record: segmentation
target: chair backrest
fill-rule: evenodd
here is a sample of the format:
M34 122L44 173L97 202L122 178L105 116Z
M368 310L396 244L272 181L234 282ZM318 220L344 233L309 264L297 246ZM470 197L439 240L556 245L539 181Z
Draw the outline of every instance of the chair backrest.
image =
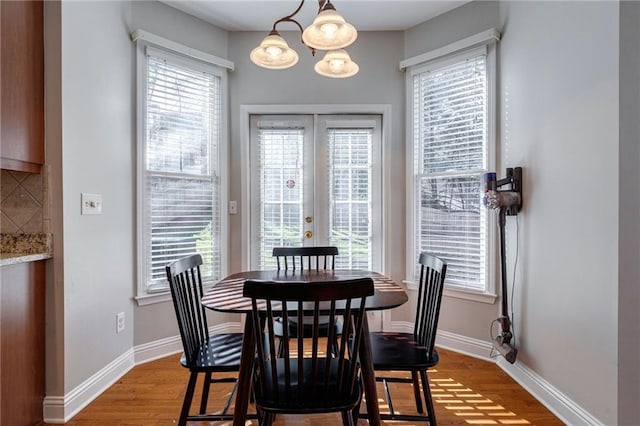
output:
M335 407L341 401L352 397L357 385L359 366L357 361L360 342L362 338L362 326L366 313L364 309L366 298L375 292L371 277L337 282L307 283L284 283L247 280L244 285L243 295L252 299L253 308L250 317L256 331L257 353L255 392L257 401L267 398L272 406L300 407L302 412L309 412L319 405ZM295 318L301 323L304 316L313 318L311 337L306 339L301 332L293 338L284 327L284 350L281 357L277 357L278 339L274 332L274 317L282 317L284 321ZM333 330L338 316L344 317L344 326L351 330L338 337L338 354L332 355ZM328 318L330 334L324 342L319 331L321 317ZM267 328L263 335L260 324L266 324ZM282 306L288 306L283 311Z
M209 338L207 322L204 307L201 303L203 291L200 269L203 260L200 255L196 254L178 260L165 267L169 283L178 324L185 354L187 361L191 363L195 361L198 356L198 350Z
M447 264L439 258L424 252L419 255L420 273L416 317L414 327L414 337L418 343L426 348L430 357L433 354L443 290L444 282L446 274Z
M304 247L277 247L273 248L272 256L276 257L278 270L306 270L335 269L335 258L338 254L338 248L334 246L306 246Z

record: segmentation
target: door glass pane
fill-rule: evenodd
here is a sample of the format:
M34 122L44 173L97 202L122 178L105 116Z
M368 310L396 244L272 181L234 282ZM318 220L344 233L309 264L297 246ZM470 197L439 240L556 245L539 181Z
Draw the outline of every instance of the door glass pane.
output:
M337 128L328 130L329 208L329 244L337 246L340 254L336 260L336 268L372 269L372 194L371 190L372 174L372 146L373 134L372 129L360 128Z
M283 246L300 245L303 231L303 215L302 211L303 197L303 151L304 133L303 129L259 129L260 188L259 257L259 268L264 269L276 268L276 264L271 254L274 246Z

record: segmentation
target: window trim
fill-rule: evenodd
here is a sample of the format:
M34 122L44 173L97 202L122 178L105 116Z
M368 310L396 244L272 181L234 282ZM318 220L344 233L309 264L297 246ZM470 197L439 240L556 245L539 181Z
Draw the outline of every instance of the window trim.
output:
M406 100L405 115L406 137L406 197L407 201L406 218L407 235L413 237L406 239L406 258L405 275L407 279L403 281L409 289L418 289L413 277L416 259L412 255L415 251L415 218L414 163L413 102L413 77L417 74L431 69L438 68L454 63L469 57L476 56L481 52L486 54L487 91L487 144L486 148L487 162L486 166L488 171L495 170L496 164L496 125L497 121L496 92L497 69L496 64L496 42L499 38L499 32L497 37L487 37L480 45L464 43L474 37L465 39L401 62L401 68L406 68L405 86ZM485 267L485 276L486 286L484 291L479 291L445 286L444 296L493 304L498 297L496 280L497 274L497 233L495 228L492 224L494 217L488 213L486 218L487 234ZM430 58L423 62L416 62L421 58ZM487 34L493 34L493 30L487 30Z
M228 111L228 69L233 69L233 63L224 59L182 45L146 32L138 30L131 34L132 39L136 44L136 197L136 225L137 281L135 299L139 306L170 301L171 297L169 289L157 291L149 291L146 285L146 272L143 266L147 248L144 224L144 192L146 172L144 165L146 161L145 148L146 123L147 63L146 51L148 47L161 55L179 63L186 63L195 68L203 69L220 78L220 121L218 147L218 156L220 183L220 238L222 247L228 247L228 216L227 212L228 198L228 162L229 151L228 128L229 124ZM228 249L221 252L221 276L226 276L228 269ZM203 283L208 288L215 283Z

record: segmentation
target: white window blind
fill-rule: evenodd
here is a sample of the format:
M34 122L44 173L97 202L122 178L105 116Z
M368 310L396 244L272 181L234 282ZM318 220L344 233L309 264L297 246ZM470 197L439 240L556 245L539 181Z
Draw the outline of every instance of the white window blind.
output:
M175 260L191 254L200 253L203 259L202 275L205 282L221 278L221 185L219 152L221 121L221 78L215 67L185 58L179 58L155 49L146 48L144 123L145 129L141 185L143 201L142 226L144 276L146 292L163 291L168 288L165 266Z
M371 225L373 221L372 194L372 160L373 130L365 128L327 128L328 142L329 198L330 209L329 243L338 247L340 255L336 259L336 268L372 270L373 245Z
M482 175L486 171L488 134L487 129L487 67L486 54L475 54L454 62L443 62L415 71L412 75L413 140L414 144L414 206L415 252L413 258L417 259L420 252L426 251L440 257L448 263L446 285L450 288L483 292L487 292L487 219L485 210L481 205Z
M259 266L263 269L276 268L276 262L272 255L272 248L282 246L300 246L303 233L303 219L304 157L304 129L295 127L283 128L262 128L259 122L258 129L259 134L260 188L261 195L260 212L260 233L259 237L260 253Z

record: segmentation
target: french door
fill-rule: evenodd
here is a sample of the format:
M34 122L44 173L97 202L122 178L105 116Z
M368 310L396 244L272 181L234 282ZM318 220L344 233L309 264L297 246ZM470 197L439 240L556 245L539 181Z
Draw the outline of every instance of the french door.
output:
M250 119L250 227L251 247L250 264L252 269L268 269L276 266L271 254L273 246L323 245L336 245L340 253L336 261L336 268L381 270L382 212L381 117L377 115L252 115Z

